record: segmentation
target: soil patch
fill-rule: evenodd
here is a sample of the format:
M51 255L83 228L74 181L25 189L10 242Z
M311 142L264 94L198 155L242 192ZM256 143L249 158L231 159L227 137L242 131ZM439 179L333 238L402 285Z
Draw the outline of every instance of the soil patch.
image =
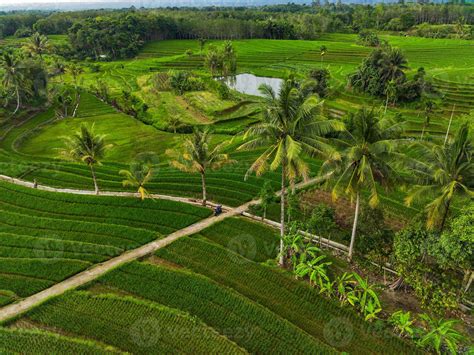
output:
M153 255L146 259L145 258L145 262L155 265L166 267L172 269L183 269L183 267L182 266L172 262L158 257L154 255Z
M179 104L193 116L196 120L197 121L201 123L210 123L213 121L199 111L194 108L181 96L176 96L175 98L177 103Z

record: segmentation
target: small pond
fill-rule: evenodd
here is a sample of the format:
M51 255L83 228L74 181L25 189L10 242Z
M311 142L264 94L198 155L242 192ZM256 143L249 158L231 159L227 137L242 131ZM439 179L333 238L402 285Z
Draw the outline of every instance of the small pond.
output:
M262 77L256 76L252 74L245 73L243 74L239 74L235 76L223 78L219 79L225 83L232 89L245 94L257 96L262 96L258 89L261 84L265 84L270 85L277 94L279 93L283 80L278 78Z

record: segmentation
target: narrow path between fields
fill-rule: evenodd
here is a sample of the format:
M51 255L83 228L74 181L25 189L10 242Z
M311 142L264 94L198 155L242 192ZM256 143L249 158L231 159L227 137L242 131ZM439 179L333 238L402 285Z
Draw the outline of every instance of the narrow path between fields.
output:
M0 322L16 317L47 300L52 297L60 295L67 291L85 284L103 275L109 271L125 263L135 260L153 253L157 250L170 244L179 238L197 233L213 224L221 221L227 218L243 213L249 206L258 201L251 201L247 203L223 213L217 217L212 216L198 222L168 235L167 237L153 241L140 247L126 252L105 262L96 265L87 270L79 273L40 292L26 298L18 302L6 306L0 309Z
M25 298L15 303L6 306L0 309L0 323L20 315L50 298L56 296L58 296L69 290L76 288L89 282L103 275L109 271L123 264L143 257L153 253L157 250L166 246L178 239L185 236L195 234L215 223L219 222L227 218L243 214L251 205L259 203L259 200L253 200L235 208L223 206L224 212L217 217L212 216L170 234L164 238L153 241L135 249L127 251L120 255L102 263L94 265L90 268L56 284L40 292ZM84 195L95 195L94 191L60 188L55 188L43 185L34 186L32 182L27 181L3 175L0 175L0 179L14 184L45 191ZM200 201L196 199L155 194L151 197L181 202L200 205ZM104 191L98 196L138 197L138 193L126 192L109 192ZM300 189L321 181L322 178L318 177L295 185L295 189ZM281 194L280 190L277 195ZM215 205L211 203L208 205Z
M38 189L39 190L52 192L73 194L82 195L96 195L93 190L89 190L65 188L56 188L45 185L37 184L36 188L33 182L28 181L0 174L0 180L6 181L13 184L25 187ZM201 205L201 200L196 198L192 198L158 194L149 194L149 198L168 200L185 203L196 205ZM104 191L100 191L99 196L130 197L139 197L139 192ZM316 177L299 183L295 185L295 189L302 189L322 181L328 177L324 176L322 177ZM216 202L208 201L207 205L213 207L218 204ZM234 208L227 206L222 206L224 210L231 210ZM281 191L276 192L276 196L280 196ZM258 200L253 203L258 203Z

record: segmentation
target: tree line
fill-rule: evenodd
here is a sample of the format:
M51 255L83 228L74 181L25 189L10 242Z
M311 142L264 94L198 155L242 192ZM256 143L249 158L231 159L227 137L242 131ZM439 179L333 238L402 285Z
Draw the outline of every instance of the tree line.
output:
M474 22L474 6L467 4L391 4L363 5L335 3L321 4L316 2L311 6L290 4L252 8L205 8L201 9L179 8L153 9L93 10L63 13L33 12L22 12L0 15L0 37L15 35L25 38L35 32L46 35L51 34L68 34L70 39L69 55L84 58L88 57L96 59L103 55L109 58L121 58L134 56L143 43L150 40L167 39L195 39L199 38L222 39L264 38L269 39L317 39L321 34L334 32L357 33L367 29L401 31L428 37L441 37L472 38L472 26Z

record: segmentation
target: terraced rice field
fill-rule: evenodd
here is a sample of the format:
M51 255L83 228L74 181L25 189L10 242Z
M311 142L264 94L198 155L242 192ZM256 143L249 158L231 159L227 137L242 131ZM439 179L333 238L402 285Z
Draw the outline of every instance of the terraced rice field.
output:
M123 351L139 354L180 352L242 354L245 352L235 344L200 321L183 312L152 302L130 297L106 294L102 295L93 295L87 292L81 292L75 291L50 301L28 315L29 320L70 333L93 338L100 342L109 344Z
M81 291L74 291L52 300L7 325L20 328L53 329L59 333L101 344L111 345L113 349L141 353L157 353L179 347L184 340L188 351L202 352L299 353L321 353L328 354L346 350L356 354L364 354L383 347L386 354L416 353L415 349L400 340L372 327L347 309L342 309L336 304L320 297L316 291L280 269L260 264L267 259L275 257L277 238L274 230L241 218L234 218L212 226L196 235L179 240L144 261L129 263L107 274Z
M282 77L289 72L304 73L313 68L323 66L331 71L332 85L338 91L325 102L333 115L337 116L356 109L363 104L382 106L383 102L363 95L347 92L345 86L348 74L354 71L371 49L356 44L357 36L350 34L326 34L316 41L290 41L244 40L233 41L238 57L238 71L252 73L265 76ZM441 106L437 108L427 131L436 135L445 132L455 102L454 112L457 116L469 113L474 107L474 102L472 98L474 79L465 73L472 73L474 66L474 46L469 41L459 40L417 38L384 35L380 36L394 46L401 48L406 55L413 74L420 66L424 68L436 87L446 98ZM194 70L202 68L203 59L199 56L198 42L193 40L176 40L174 41L160 41L148 43L136 60L127 63L127 71L138 70L140 66L155 70L164 70L171 68ZM423 120L419 108L409 106L405 108L388 110L393 114L400 111L410 123L412 132L421 133ZM320 61L319 48L322 44L329 48L323 62ZM196 54L191 57L184 54L189 47ZM219 45L220 41L211 41L208 43ZM454 128L459 123L454 121Z
M0 142L0 173L56 187L64 187L82 189L92 189L93 183L88 166L57 159L62 142L58 137L64 136L66 132L77 130L82 122L94 124L97 132L106 134L106 141L113 145L103 164L97 167L96 174L100 189L111 191L131 191L122 186L122 177L117 173L122 169L127 169L129 161L141 152L153 152L157 154L159 165L158 172L147 188L150 193L154 193L201 198L201 179L199 175L183 173L169 167L168 160L164 153L167 148L177 146L184 135L163 132L142 123L126 115L119 113L91 95L83 94L77 118L55 121L52 111L47 111L32 118L17 126L13 125L5 130L4 138ZM274 190L279 190L280 180L278 171L266 173L263 180L252 175L244 179L247 170L257 156L258 151L243 152L235 150L239 143L239 138L234 138L233 143L228 146L228 154L237 162L207 174L208 196L210 200L230 206L237 206L252 199L257 196L265 180L271 181ZM385 206L395 215L411 215L418 207L408 208L403 204L404 194L398 190L381 197ZM223 120L214 125L220 130L236 131L235 122ZM309 162L312 174L317 175L321 162L310 158ZM224 134L220 134L215 137L217 142L230 138ZM242 108L252 104L245 104Z
M210 215L210 210L169 201L140 201L130 198L98 197L53 193L35 190L0 182L0 300L3 305L38 292L81 271L115 256L196 222Z
M75 354L116 354L120 352L109 346L107 347L95 342L63 336L49 332L35 330L11 329L0 328L0 352L7 354L11 354L20 353L26 349L35 354L43 354L45 355L54 353Z
M128 164L139 152L155 152L160 162L160 170L148 187L149 192L199 198L201 194L201 176L182 173L170 168L164 154L165 150L178 144L183 136L159 131L123 114L117 112L91 95L83 94L77 118L55 121L51 110L34 117L18 127L12 126L1 142L0 171L4 174L32 181L36 179L38 183L58 187L67 187L83 189L91 189L93 185L88 166L58 160L58 149L62 144L60 137L71 131L77 130L82 123L94 124L97 132L106 134L106 139L112 146L104 164L97 167L97 176L101 189L115 191L124 190L121 176L117 173L122 169L127 168ZM244 181L244 176L256 154L255 152L234 152L237 142L229 147L232 158L239 162L215 172L209 172L207 179L209 198L224 204L236 206L250 200L258 194L264 180L252 176ZM266 178L273 182L275 190L279 187L278 172L266 174ZM317 172L319 164L314 162L312 171ZM217 142L227 137L222 135L216 138Z
M137 94L150 106L151 122L156 128L164 129L167 119L172 116L180 117L187 124L204 124L223 119L227 121L215 128L221 133L234 134L255 121L253 109L243 115L226 115L222 117L214 116L217 112L228 107L234 110L239 106L239 102L227 102L210 97L208 92L188 93L184 103L176 99L168 92L152 93L147 80L151 73L171 70L195 70L205 73L203 56L199 55L199 46L197 40L170 40L147 43L141 53L135 59L101 64L99 72L86 71L82 78L85 87L95 84L99 79L106 82L114 96L119 96L123 89ZM316 41L233 40L237 55L239 73L249 72L258 75L276 77L284 77L290 72L305 74L308 70L323 66L331 71L333 93L325 100L328 116L339 117L364 105L379 107L383 106L384 102L359 93L348 91L346 87L347 75L354 71L371 49L357 44L357 36L350 34L326 34ZM437 136L444 135L451 115L454 111L453 129L459 126L461 116L469 114L474 108L474 79L471 74L474 67L474 46L468 40L434 39L381 35L382 39L403 50L409 62L410 73L414 74L419 67L423 67L442 97L441 104L436 107L428 127L423 127L424 119L423 108L416 104L393 108L389 107L389 114L401 113L408 122L410 135L419 136L422 131ZM323 61L320 60L319 48L323 44L328 49ZM221 41L209 41L208 45L220 45ZM185 53L190 48L194 54L190 56ZM203 115L196 114L195 109Z

